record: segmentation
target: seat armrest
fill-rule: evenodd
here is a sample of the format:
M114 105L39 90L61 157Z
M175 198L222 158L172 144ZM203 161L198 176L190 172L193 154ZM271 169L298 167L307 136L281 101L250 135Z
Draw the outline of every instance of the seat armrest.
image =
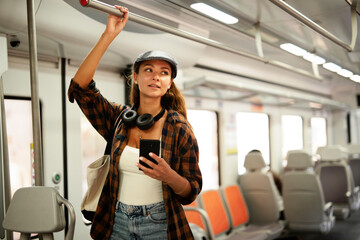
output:
M333 206L332 202L327 202L324 206L324 212L328 215L326 216L332 217L333 213Z
M358 186L354 188L352 192L351 191L347 191L346 193L346 197L349 199L355 198L354 199L356 200L360 198L360 191L359 186Z
M215 238L213 234L213 233L210 222L207 212L203 209L198 207L184 206L183 207L184 211L193 211L197 212L201 215L202 221L203 219L205 229L204 229L209 240L214 240Z
M359 190L360 190L359 186L356 186L354 189L354 195L355 195L359 194Z
M345 195L346 195L347 198L351 198L352 197L352 193L349 191L347 191Z

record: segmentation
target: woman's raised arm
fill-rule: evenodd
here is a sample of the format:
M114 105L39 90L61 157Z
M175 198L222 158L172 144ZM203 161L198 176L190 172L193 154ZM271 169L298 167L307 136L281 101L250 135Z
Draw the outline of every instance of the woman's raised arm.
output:
M96 44L80 66L73 79L79 86L83 88L87 87L91 80L92 80L98 65L103 55L111 43L117 36L122 30L125 26L128 19L128 9L124 7L116 6L115 7L125 14L122 18L110 15L108 17L106 28L104 32Z

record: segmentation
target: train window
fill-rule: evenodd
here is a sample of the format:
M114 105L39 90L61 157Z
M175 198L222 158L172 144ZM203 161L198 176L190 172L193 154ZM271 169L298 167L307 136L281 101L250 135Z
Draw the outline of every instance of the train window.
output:
M32 119L31 102L30 98L6 98L4 102L5 107L6 123L8 146L11 189L11 195L13 195L19 188L32 186L34 182L32 163L32 158L31 143L33 142L32 123Z
M311 133L312 149L312 153L315 154L318 147L327 145L327 134L326 130L327 128L326 123L326 119L321 117L312 117L311 120Z
M265 163L268 164L270 163L270 151L269 128L269 115L262 113L258 113L238 112L236 115L237 141L238 157L238 172L241 176L241 174L245 173L244 162L245 157L248 152L254 149L261 150Z
M303 120L301 116L291 115L284 115L281 117L282 133L282 154L284 158L285 159L287 152L291 150L298 150L303 149Z
M187 110L188 120L192 126L199 145L199 163L202 174L203 180L203 185L202 190L215 189L219 188L219 171L218 164L219 160L218 153L218 123L217 116L216 112L212 111L202 110ZM202 119L206 119L206 121L200 120Z

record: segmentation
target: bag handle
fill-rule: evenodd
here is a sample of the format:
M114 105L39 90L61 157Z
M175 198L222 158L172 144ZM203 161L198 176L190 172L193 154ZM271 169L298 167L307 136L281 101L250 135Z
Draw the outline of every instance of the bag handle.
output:
M105 150L104 155L110 155L111 153L111 149L114 136L116 128L121 118L120 119L121 114L119 114L119 115L116 119L113 130L112 129L112 134L110 136L107 140L107 142Z

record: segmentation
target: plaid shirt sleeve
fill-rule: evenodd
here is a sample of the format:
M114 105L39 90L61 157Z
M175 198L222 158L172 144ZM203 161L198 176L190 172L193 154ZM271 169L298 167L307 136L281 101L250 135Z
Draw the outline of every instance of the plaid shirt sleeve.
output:
M164 127L163 134L168 137L164 137L164 159L168 161L171 167L178 173L189 181L191 186L191 193L185 198L178 195L168 186L164 183L163 187L164 201L167 214L168 228L168 239L185 239L183 240L193 239L193 236L185 215L182 205L190 203L197 197L201 190L202 186L202 178L198 163L199 157L199 152L197 142L189 124L183 116L171 110L170 109L169 113L172 124L168 124Z
M175 147L178 149L178 154L181 164L179 168L178 173L184 177L188 180L191 186L191 193L186 198L176 195L179 202L183 205L189 204L194 201L197 196L200 192L202 187L202 176L199 167L198 163L199 157L199 151L197 141L189 125L185 124L179 129L178 138L178 146Z
M112 135L112 131L114 131L114 126L116 119L122 110L126 108L124 107L126 106L118 104L109 102L106 98L104 98L100 92L96 87L95 81L92 80L89 85L85 88L81 88L77 83L72 80L69 87L68 91L68 95L69 101L73 103L75 100L84 114L90 122L95 129L107 140Z

